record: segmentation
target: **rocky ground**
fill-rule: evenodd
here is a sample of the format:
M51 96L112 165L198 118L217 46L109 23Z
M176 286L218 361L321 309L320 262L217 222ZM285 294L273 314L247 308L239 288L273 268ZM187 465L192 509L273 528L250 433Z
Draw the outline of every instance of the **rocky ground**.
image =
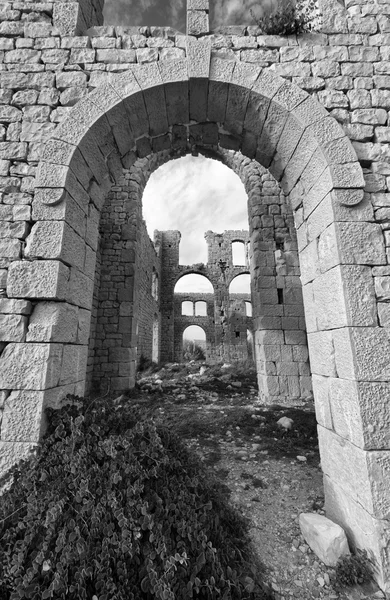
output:
M385 598L384 594L372 583L340 588L335 580L335 570L324 565L309 548L300 534L298 517L301 512L316 512L323 514L323 492L313 403L304 403L294 407L266 406L258 404L255 371L246 365L229 365L210 366L194 361L184 365L172 364L156 371L149 370L140 374L134 401L143 405L150 415L169 425L190 444L210 470L227 486L231 501L251 522L250 533L259 557L264 566L265 580L275 600L322 598L326 599L355 600ZM277 422L283 415L294 420L293 428L289 431L278 426Z

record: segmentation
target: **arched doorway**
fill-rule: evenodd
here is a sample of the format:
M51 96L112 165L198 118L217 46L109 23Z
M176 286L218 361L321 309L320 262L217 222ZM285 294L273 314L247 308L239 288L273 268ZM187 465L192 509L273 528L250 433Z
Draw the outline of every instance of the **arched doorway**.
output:
M24 342L9 340L1 355L0 388L8 392L2 430L3 464L8 465L39 436L41 407L72 390L82 392L85 383L99 216L112 180L119 181L124 169L155 153L195 151L199 147L234 150L263 165L278 180L289 199L296 226L303 295L326 491L335 520L341 521L358 544L372 549L383 570L389 570L388 559L378 539L388 536L386 491L389 486L387 435L388 407L382 402L388 393L389 365L389 342L385 328L379 325L372 270L387 262L381 225L372 222L360 204L365 183L361 167L345 133L318 103L298 88L258 65L248 65L212 58L206 44L198 54L201 42L197 48L188 44L187 60L177 61L174 70L161 62L137 67L122 74L81 101L48 141L37 174L32 226L21 261L12 262L8 270L7 295L10 300L34 301L34 311L25 324L28 333ZM122 390L134 382L137 340L138 314L122 315L136 301L137 279L133 252L136 233L133 222L123 222L120 228L123 253L120 258L128 265L126 278L111 287L117 301L116 344L107 354L112 389ZM261 323L260 307L277 305L274 299L266 304L258 280L275 277L264 273L268 249L260 227L252 227L251 251L255 288L252 292L255 324L255 346L265 352L287 342L283 330ZM208 94L202 106L197 106L198 123L190 121L192 97L188 72L194 81L208 82ZM20 439L12 438L10 411L22 405L20 413ZM39 328L41 310L50 316L50 327ZM265 383L269 393L281 383L270 375ZM88 181L77 175L84 162ZM171 102L180 88L184 102Z
M206 333L203 328L197 325L190 325L184 329L182 337L182 359L186 362L193 360L205 360L207 352L207 340Z

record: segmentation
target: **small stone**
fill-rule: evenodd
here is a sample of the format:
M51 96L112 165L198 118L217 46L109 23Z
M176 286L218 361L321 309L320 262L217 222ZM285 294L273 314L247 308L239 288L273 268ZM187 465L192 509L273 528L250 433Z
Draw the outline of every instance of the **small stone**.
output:
M341 527L324 516L314 513L301 513L299 517L299 522L302 534L306 542L317 556L328 566L335 566L339 558L350 553L346 536L344 531Z
M319 576L318 578L317 576L317 580L320 586L323 587L324 587L325 583L325 581L323 577Z
M277 425L282 428L286 430L291 430L294 422L292 419L285 416L283 417L282 417L277 421Z
M296 457L298 461L302 462L306 462L307 460L308 459L304 456L298 456Z

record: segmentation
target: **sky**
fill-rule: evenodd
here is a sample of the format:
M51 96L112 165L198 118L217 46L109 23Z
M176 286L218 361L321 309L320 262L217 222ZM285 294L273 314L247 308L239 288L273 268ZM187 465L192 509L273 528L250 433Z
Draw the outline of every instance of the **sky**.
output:
M105 25L140 26L169 26L185 34L185 18L186 0L105 0L104 14L105 20ZM210 0L210 21L212 29L222 25L243 24L254 24L250 9L257 15L261 14L262 10L261 6L276 0Z
M179 262L183 264L207 263L207 247L204 233L209 230L219 233L231 229L248 229L247 196L242 182L234 172L220 162L206 158L201 155L197 157L188 156L170 161L155 171L150 178L143 195L143 214L149 234L152 239L154 230L180 230L181 236ZM180 291L210 291L204 288L191 289L180 289Z

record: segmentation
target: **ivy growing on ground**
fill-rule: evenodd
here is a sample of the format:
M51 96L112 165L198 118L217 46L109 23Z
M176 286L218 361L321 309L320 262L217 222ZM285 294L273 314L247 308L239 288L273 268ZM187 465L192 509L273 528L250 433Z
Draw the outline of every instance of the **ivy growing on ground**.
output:
M265 594L255 582L258 576L248 570L254 563L247 535L247 522L228 505L226 491L209 477L193 453L167 429L159 427L128 402L121 405L113 400L90 401L72 397L66 407L48 413L49 428L37 455L15 467L0 483L8 488L0 501L0 599L5 600L32 599L103 600L183 600L188 598L222 600L266 598Z
M251 13L262 33L266 35L298 35L306 32L317 31L321 25L321 15L317 6L316 0L278 0L275 7L274 3L263 9L263 13L261 17L257 17L251 9Z

